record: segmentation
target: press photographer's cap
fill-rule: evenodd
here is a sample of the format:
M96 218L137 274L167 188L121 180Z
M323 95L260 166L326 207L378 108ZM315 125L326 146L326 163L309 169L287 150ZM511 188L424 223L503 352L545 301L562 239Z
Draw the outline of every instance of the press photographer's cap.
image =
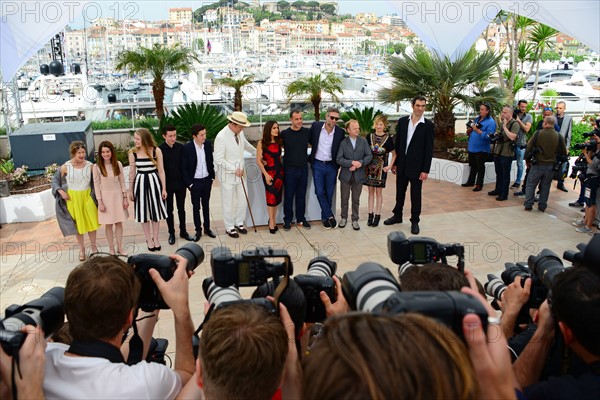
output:
M248 117L245 113L236 111L226 117L229 121L241 126L248 127L252 124L248 121Z

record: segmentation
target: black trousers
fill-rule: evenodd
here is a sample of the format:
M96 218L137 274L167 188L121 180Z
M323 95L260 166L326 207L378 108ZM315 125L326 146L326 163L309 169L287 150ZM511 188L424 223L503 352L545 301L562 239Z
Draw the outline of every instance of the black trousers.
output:
M167 225L169 234L174 234L175 231L174 226L174 206L173 199L175 196L179 220L179 226L180 232L186 232L185 200L186 196L186 190L183 184L179 185L167 185L167 196L166 200L167 210Z
M488 157L489 153L485 152L468 152L468 163L470 167L470 171L468 179L466 183L470 185L475 185L483 186L485 175L485 163Z
M406 191L410 182L411 213L410 222L417 223L420 221L421 203L422 181L417 177L413 179L408 177L403 174L398 174L396 177L396 203L392 213L396 216L402 217L403 209L406 195Z
M202 233L202 227L200 215L200 211L202 208L202 212L204 221L204 229L209 231L210 227L209 202L212 185L212 180L208 177L201 179L194 179L193 184L190 190L191 192L192 210L195 229L197 233Z

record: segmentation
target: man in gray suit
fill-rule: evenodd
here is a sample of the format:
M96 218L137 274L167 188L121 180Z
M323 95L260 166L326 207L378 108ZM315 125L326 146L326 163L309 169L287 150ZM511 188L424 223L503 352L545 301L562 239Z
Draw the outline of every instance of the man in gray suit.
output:
M372 153L369 145L365 138L359 136L360 130L358 121L354 120L349 120L345 126L348 136L341 141L337 154L336 163L341 167L339 175L341 195L341 219L339 223L339 228L343 228L347 225L348 211L348 203L351 191L352 193L352 212L351 216L353 229L357 230L361 229L358 223L359 215L359 204L361 191L366 178L365 166L369 164L372 158Z
M557 124L560 128L559 134L563 137L566 145L567 153L569 152L571 139L572 127L572 116L565 114L566 106L564 101L559 101L556 106L556 120ZM561 176L557 183L557 188L562 191L567 192L569 191L564 185L564 180ZM563 175L568 166L568 162L563 163Z

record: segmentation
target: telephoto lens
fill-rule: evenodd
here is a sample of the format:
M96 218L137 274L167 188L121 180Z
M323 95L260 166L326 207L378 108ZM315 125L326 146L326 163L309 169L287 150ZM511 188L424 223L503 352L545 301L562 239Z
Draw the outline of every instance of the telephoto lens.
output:
M360 264L356 271L352 271L345 274L342 281L342 287L344 296L352 309L369 312L382 303L393 294L400 292L400 286L389 270L376 263L370 262Z
M203 250L201 246L196 243L190 242L192 243L187 243L180 247L175 253L176 254L181 256L187 260L187 270L194 270L197 266L203 262L205 255Z
M551 289L556 276L560 273L564 271L564 266L561 259L555 253L548 249L544 249L536 256L532 255L528 257L528 264L530 268L549 290Z
M210 304L214 304L216 308L222 304L231 302L242 301L243 299L239 291L235 286L223 287L217 286L214 282L213 277L207 277L203 282L202 286L205 297Z
M307 275L317 276L322 277L332 277L336 272L337 267L337 263L334 262L325 257L320 256L315 258L310 261L307 270Z
M484 284L485 293L497 300L501 300L502 295L507 288L507 287L501 279L492 274L487 274L488 282Z

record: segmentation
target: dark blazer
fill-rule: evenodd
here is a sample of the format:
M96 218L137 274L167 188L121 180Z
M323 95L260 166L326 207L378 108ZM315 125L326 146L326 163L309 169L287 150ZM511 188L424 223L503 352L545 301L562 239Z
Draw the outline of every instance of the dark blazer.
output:
M183 181L188 188L192 185L197 165L197 158L195 145L193 139L184 145L182 152L182 168L181 166ZM207 139L204 143L204 147L207 169L210 179L215 180L215 175L212 143Z
M314 121L310 129L311 133L310 138L310 142L312 146L311 153L308 160L312 163L314 162L318 147L319 142L319 138L321 130L325 122L320 122ZM336 159L340 143L344 139L345 135L345 131L340 127L336 125L334 129L334 136L332 145L332 149L331 158L337 167Z
M342 182L349 183L353 172L356 183L362 184L366 182L366 166L372 161L372 151L366 139L358 135L356 142L356 149L353 148L350 138L346 137L340 144L336 162L341 168L338 179ZM354 171L349 170L352 164L352 161L361 161L361 167Z
M434 124L426 118L424 123L418 124L412 138L407 151L405 151L406 147L408 126L410 115L399 119L396 129L395 147L396 153L396 162L397 174L403 174L410 179L418 179L422 172L429 173L433 155L434 131Z

